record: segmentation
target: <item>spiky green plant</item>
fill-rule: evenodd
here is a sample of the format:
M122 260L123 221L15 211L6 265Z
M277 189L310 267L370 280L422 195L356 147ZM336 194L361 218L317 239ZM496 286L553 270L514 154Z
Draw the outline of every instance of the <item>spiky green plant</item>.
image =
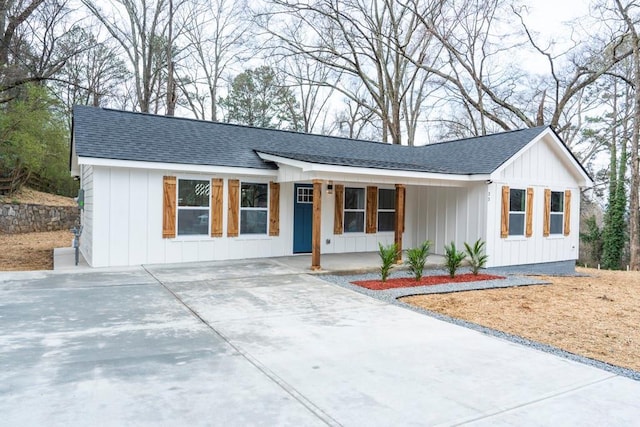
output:
M413 274L416 281L420 281L422 277L424 268L430 247L431 247L431 242L427 240L428 241L423 242L420 246L416 248L412 248L407 251L407 262L409 266L409 269Z
M391 269L395 263L398 254L397 245L394 243L387 246L383 246L380 242L379 245L379 253L381 260L381 265L380 269L381 279L384 283L386 281L389 275Z
M473 274L477 275L480 268L484 268L488 259L488 255L484 253L485 242L479 239L471 246L465 242L465 251L468 256L471 269Z
M466 257L465 253L457 250L454 241L449 245L445 245L445 264L449 272L450 277L454 278L457 270L460 266L462 262Z

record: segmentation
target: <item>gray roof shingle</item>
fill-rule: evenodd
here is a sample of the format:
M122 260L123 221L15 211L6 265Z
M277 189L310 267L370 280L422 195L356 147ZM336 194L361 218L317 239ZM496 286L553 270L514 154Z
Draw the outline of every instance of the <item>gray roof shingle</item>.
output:
M539 127L416 147L401 146L375 142L252 127L83 106L74 106L73 132L76 154L81 157L201 165L272 169L277 167L272 163L263 161L256 153L260 152L301 161L332 165L466 175L491 173L547 128Z

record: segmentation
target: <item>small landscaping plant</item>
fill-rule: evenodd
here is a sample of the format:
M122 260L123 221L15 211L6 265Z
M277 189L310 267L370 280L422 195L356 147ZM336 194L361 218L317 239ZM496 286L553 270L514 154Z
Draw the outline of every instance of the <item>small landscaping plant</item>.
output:
M466 257L465 253L457 250L454 241L449 245L445 245L445 264L449 272L451 278L455 277L455 273L460 266L462 262Z
M416 281L420 281L422 277L424 268L430 247L431 247L431 242L427 240L428 241L423 242L419 247L410 249L407 252L407 262L409 266L409 270L413 273Z
M387 246L383 246L380 242L379 244L379 253L381 260L382 264L380 268L381 279L384 283L386 281L389 275L391 269L396 261L398 251L395 243Z
M488 259L488 255L484 253L484 249L485 243L482 239L478 239L472 247L466 242L464 243L467 256L468 254L470 266L473 274L478 275L479 268L484 268Z

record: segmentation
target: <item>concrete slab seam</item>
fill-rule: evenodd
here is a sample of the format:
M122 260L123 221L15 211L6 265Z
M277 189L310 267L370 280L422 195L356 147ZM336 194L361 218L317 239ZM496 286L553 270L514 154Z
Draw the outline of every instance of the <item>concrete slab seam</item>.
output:
M605 382L617 377L617 375L611 375L594 381L590 381L574 387L570 387L558 392L549 394L539 398L517 405L475 417L470 417L461 422L450 425L452 426L460 426L482 420L488 419L497 415L500 415L538 403L574 392L597 384Z
M152 277L195 317L223 340L228 345L252 365L281 388L284 391L306 408L323 422L329 426L334 426L341 427L342 425L323 410L317 406L276 374L268 368L257 359L231 342L227 337L215 328L186 303L173 291L143 266L143 269Z

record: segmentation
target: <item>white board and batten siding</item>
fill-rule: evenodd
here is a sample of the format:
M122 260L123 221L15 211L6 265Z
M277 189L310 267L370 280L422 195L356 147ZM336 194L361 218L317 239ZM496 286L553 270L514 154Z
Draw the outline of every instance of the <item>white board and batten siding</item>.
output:
M82 234L80 240L80 249L86 261L92 266L93 249L92 240L93 242L94 218L94 197L93 174L93 166L89 165L81 165L80 169L81 187L84 192L84 208L81 213Z
M579 177L571 172L575 168L569 167L567 155L559 155L558 147L548 136L533 144L519 156L515 157L512 162L497 172L489 186L487 218L487 251L490 255L487 266L506 266L574 260L578 258L580 204L580 193ZM533 232L531 237L511 236L501 239L501 216L502 186L507 186L511 189L522 189L533 188ZM544 195L545 189L558 192L571 191L570 221L570 232L569 236L559 235L543 236L544 210Z
M228 198L227 179L238 179L247 182L267 183L274 178L266 177L249 177L186 173L177 171L93 166L93 191L102 195L93 203L93 233L90 245L83 253L91 253L93 267L168 263L281 256L290 254L292 250L292 229L286 225L293 223L292 209L284 209L293 203L293 184L280 184L280 234L276 238L265 235L242 235L234 238L201 236L178 236L174 238L162 238L163 176L170 175L178 178L210 180L214 178L224 178L223 201L223 236L226 236Z

